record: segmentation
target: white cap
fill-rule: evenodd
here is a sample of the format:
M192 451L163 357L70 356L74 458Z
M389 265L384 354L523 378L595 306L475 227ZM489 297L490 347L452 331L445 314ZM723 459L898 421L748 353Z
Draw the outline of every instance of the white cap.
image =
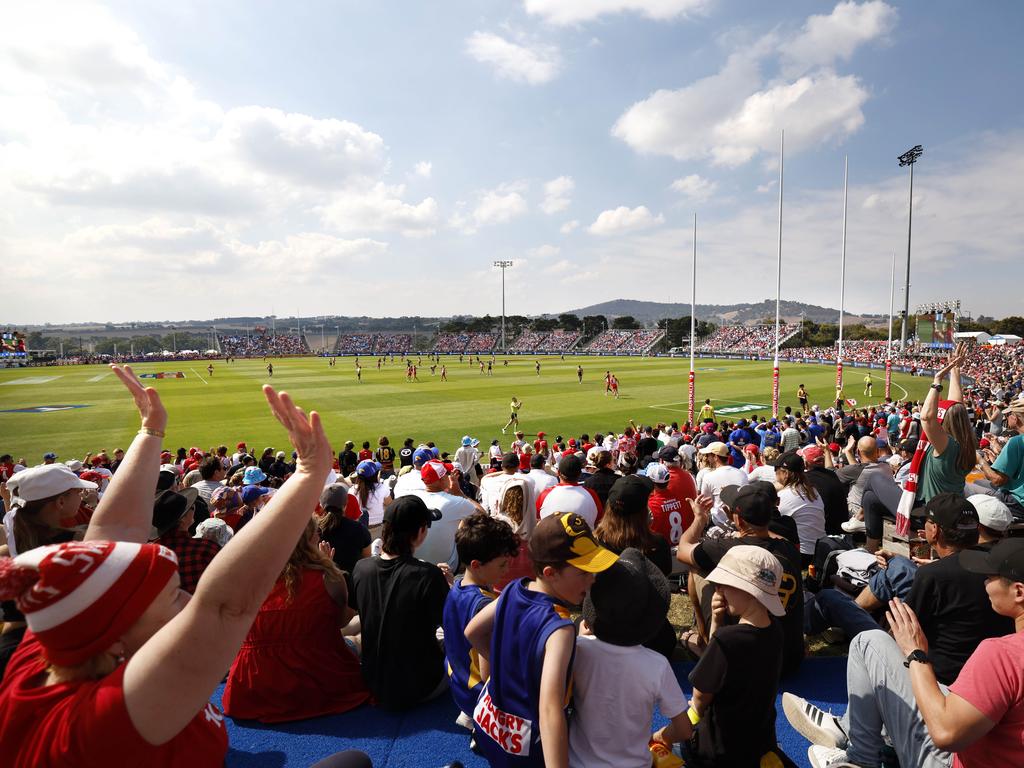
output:
M98 487L96 483L82 480L67 466L60 464L37 466L17 473L10 478L8 485L12 495L25 502L46 499L76 488L94 490Z
M670 478L669 468L661 464L652 462L646 466L646 476L655 483L667 483Z
M978 494L967 497L967 500L977 511L980 524L995 531L1005 532L1013 521L1012 514L1006 504L997 498L986 494Z

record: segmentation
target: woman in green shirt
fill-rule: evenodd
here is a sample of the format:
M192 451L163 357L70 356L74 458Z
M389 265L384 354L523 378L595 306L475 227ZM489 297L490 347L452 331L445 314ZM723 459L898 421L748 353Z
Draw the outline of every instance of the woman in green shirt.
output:
M975 468L977 445L963 398L960 380L960 365L964 356L963 348L959 347L944 367L935 373L932 384L921 410L921 424L930 445L922 466L918 501L924 503L937 494L947 492L963 494L967 475ZM949 374L949 400L941 401L942 381Z

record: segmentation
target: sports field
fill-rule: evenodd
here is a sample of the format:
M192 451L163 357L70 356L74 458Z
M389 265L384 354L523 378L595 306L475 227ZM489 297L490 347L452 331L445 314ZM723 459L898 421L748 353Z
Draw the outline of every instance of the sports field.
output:
M205 362L146 363L134 366L137 374L181 371L185 377L145 380L159 390L170 414L166 448L233 445L242 439L259 450L266 446L290 450L283 431L269 413L259 388L265 381L291 393L299 405L320 411L336 451L349 438L358 444L386 434L397 447L407 436L419 441L433 440L444 450L455 450L462 435L469 433L487 446L508 419L508 403L513 394L521 400L520 427L529 434L541 429L552 435L624 429L630 417L639 423L686 421L688 359L609 357L541 357L541 376L535 374L533 357L510 357L507 368L499 355L492 377L480 374L478 367L441 357L448 370L448 382L440 382L440 366L432 376L425 355L417 383L406 383L405 367L397 360L377 371L375 359L362 358L362 383L357 382L353 358L338 358L336 368L319 358L275 359L273 378L269 378L263 360L216 361L210 377ZM100 365L0 370L0 450L38 464L46 451L57 451L62 460L128 445L139 424L130 398L109 369ZM771 400L771 363L728 360L697 360L697 401L709 397L720 414L735 418L769 412ZM781 372L782 405L796 405L795 390L801 382L809 389L812 401L827 405L834 395L834 368L784 363ZM894 396L924 397L928 380L894 373ZM863 369L846 369L846 394L863 405ZM609 369L620 379L620 399L604 395L603 373ZM875 371L875 401L883 396L884 375ZM583 385L577 383L577 362L584 367Z

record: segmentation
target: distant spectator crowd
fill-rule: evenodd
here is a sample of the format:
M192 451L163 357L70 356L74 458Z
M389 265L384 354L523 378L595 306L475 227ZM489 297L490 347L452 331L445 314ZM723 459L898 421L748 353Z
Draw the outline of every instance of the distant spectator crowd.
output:
M220 335L221 354L226 357L260 357L274 355L301 355L311 353L304 336L291 334L278 334L263 332L244 335Z
M589 352L603 352L644 353L649 351L666 333L660 329L621 330L615 329L603 331L584 348Z
M361 334L346 334L338 337L334 350L335 354L348 356L357 355L364 355L368 356L379 355L404 354L411 351L413 343L412 335L404 333L363 333Z
M764 324L755 326L727 325L718 328L698 346L697 351L706 352L762 353L775 350L776 326ZM780 345L789 339L799 331L799 324L785 324L780 325L779 341Z

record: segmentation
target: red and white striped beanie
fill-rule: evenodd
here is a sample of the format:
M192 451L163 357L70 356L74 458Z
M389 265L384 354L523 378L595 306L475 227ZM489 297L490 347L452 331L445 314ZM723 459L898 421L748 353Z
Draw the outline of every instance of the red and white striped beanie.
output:
M162 545L101 541L64 543L37 548L12 559L0 560L0 599L15 599L28 625L43 646L48 660L58 666L76 666L105 651L136 622L177 571L177 557L173 551Z

